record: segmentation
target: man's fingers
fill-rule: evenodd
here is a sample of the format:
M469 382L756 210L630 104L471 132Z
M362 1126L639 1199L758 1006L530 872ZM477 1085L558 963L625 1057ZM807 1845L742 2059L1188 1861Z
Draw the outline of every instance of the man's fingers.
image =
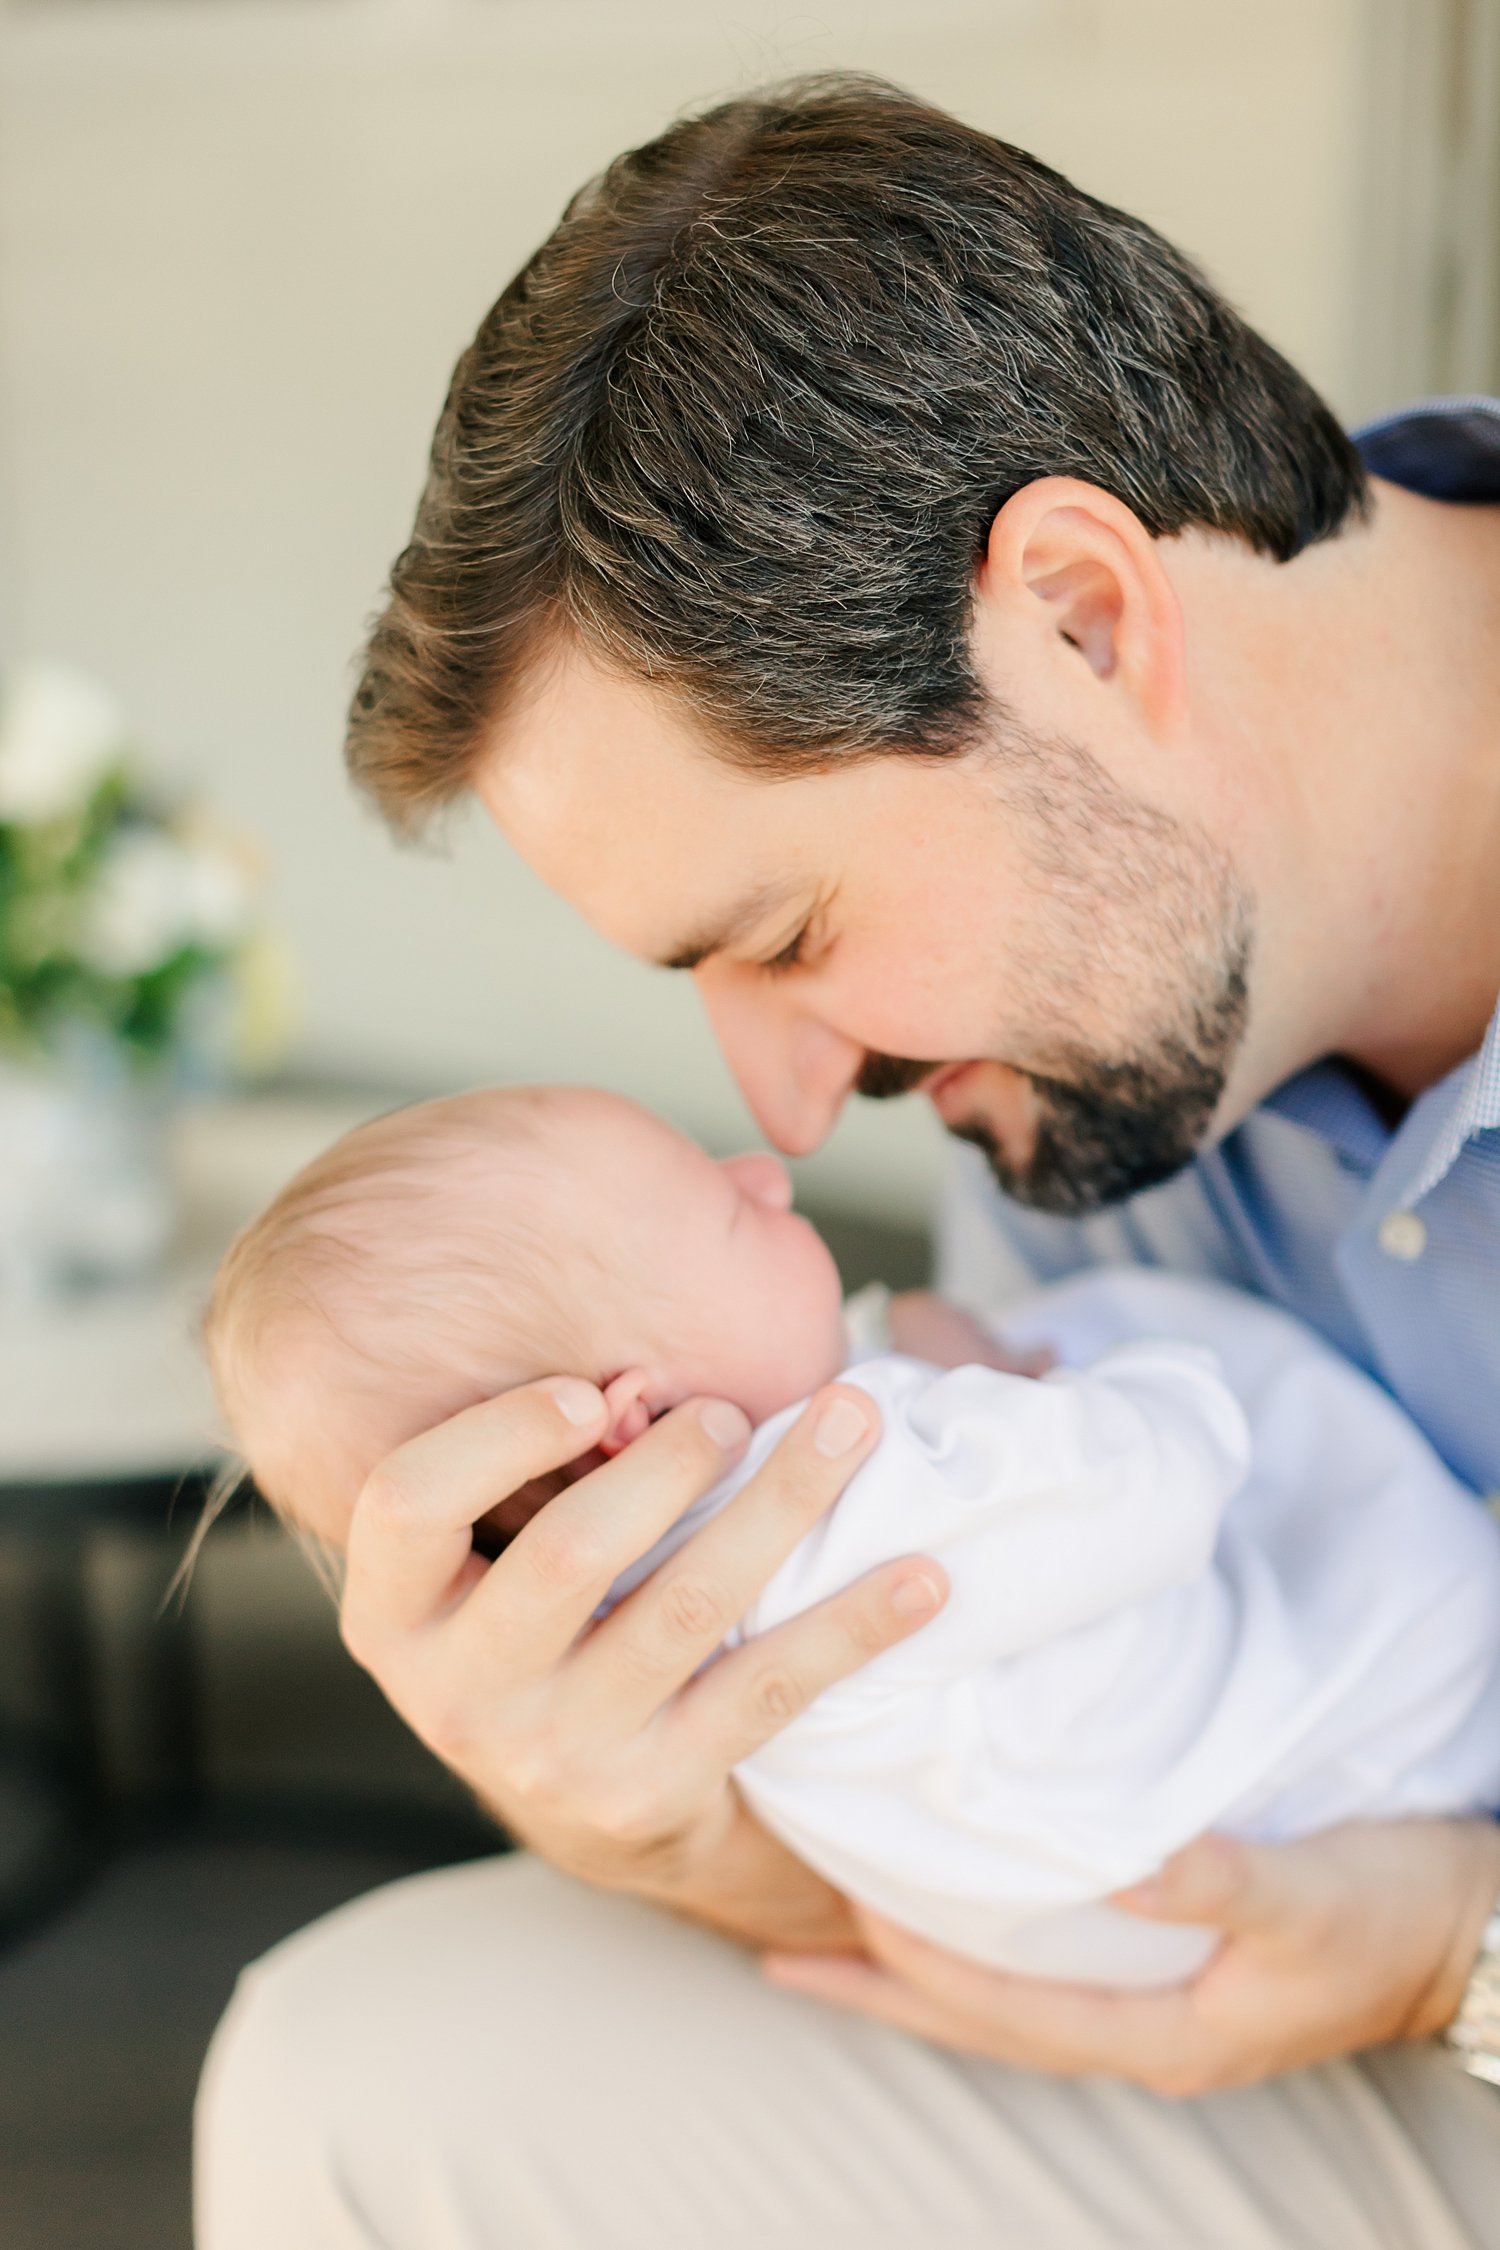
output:
M880 1966L852 1955L769 1954L761 1965L770 1981L786 1990L879 2020L917 2037L948 2047L971 2044L958 2035L951 2012ZM991 2053L977 2030L972 2026L976 2051Z
M552 1378L477 1404L401 1446L377 1466L356 1501L349 1529L343 1606L344 1638L361 1661L389 1635L418 1629L442 1612L467 1580L472 1527L492 1506L530 1479L565 1464L589 1449L606 1424L604 1402L596 1387L574 1378Z
M1190 1985L1136 1992L1062 1983L992 1970L928 1942L881 1916L856 1908L856 1917L871 1957L957 2021L981 2028L988 2042L983 2051L1054 2070L1105 2072L1166 2088L1202 2070L1209 2040L1193 2006Z
M510 1667L525 1671L554 1665L570 1650L614 1581L652 1547L689 1506L724 1475L749 1438L750 1424L741 1410L722 1400L698 1399L662 1418L624 1451L569 1485L529 1520L491 1566L457 1626L487 1653L503 1647ZM615 1681L609 1701L610 1726L620 1732L623 1713L616 1700L621 1683Z
M947 1577L937 1563L920 1555L888 1563L835 1596L723 1656L687 1690L671 1722L680 1744L674 1755L694 1754L705 1774L727 1770L767 1741L825 1690L930 1621L946 1600Z
M1005 1975L943 1951L860 1910L857 1917L872 1947L872 1957L777 1955L765 1962L767 1972L779 1984L880 2019L945 2046L1057 2074L1107 2073L1169 2088L1199 2068L1203 2035L1179 1995L1115 1994Z
M1309 1916L1323 1909L1330 1886L1325 1857L1290 1844L1265 1847L1210 1833L1172 1855L1155 1876L1116 1895L1114 1903L1128 1911L1155 1919L1210 1925L1240 1937L1272 1932L1301 1937Z
M647 1722L720 1646L782 1562L838 1495L879 1438L879 1416L868 1395L853 1387L831 1386L817 1396L742 1491L643 1583L580 1653L574 1680L580 1692L593 1694L599 1674L608 1676L611 1704L631 1732Z
M859 1908L856 1917L871 1956L901 1981L913 1985L954 2021L974 2027L963 2043L1003 2059L1056 2072L1115 2075L1172 2095L1200 2091L1214 2083L1222 2059L1220 2034L1200 2015L1192 1983L1142 1992L1076 1985L994 1971L931 1944Z

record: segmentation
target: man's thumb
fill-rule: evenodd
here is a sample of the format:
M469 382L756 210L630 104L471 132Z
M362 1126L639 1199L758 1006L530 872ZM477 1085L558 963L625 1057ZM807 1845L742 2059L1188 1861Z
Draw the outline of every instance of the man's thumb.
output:
M1306 1903L1308 1865L1292 1846L1265 1847L1210 1833L1168 1858L1156 1875L1115 1895L1112 1904L1148 1918L1211 1925L1239 1935L1286 1925Z

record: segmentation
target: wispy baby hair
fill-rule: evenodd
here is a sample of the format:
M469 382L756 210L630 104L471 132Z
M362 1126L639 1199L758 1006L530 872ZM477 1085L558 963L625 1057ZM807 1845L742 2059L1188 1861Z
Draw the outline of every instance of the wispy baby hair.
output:
M234 1242L220 1267L205 1322L205 1341L219 1403L264 1495L293 1519L312 1520L306 1499L316 1488L347 1502L375 1461L406 1438L488 1395L547 1372L583 1370L584 1344L568 1308L576 1301L576 1274L558 1286L556 1208L540 1198L548 1117L568 1097L565 1090L514 1088L476 1092L399 1110L356 1128L312 1161Z

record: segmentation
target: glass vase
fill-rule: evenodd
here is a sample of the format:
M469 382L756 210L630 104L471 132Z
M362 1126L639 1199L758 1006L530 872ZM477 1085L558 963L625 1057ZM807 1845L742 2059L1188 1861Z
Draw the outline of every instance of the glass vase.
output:
M139 1278L160 1261L172 1236L175 1213L166 1129L172 1101L168 1072L143 1071L105 1035L89 1027L70 1027L40 1056L0 1053L0 1306L26 1306L80 1289Z

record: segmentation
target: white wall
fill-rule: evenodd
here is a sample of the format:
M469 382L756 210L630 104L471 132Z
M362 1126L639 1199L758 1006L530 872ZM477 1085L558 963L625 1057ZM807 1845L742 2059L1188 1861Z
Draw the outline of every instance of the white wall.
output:
M721 1145L747 1138L745 1113L699 1021L690 986L612 957L476 825L444 861L397 856L345 793L337 757L351 653L408 523L447 369L490 300L586 173L689 102L789 70L839 63L880 69L1045 157L1174 234L1350 414L1385 402L1362 342L1356 275L1369 124L1360 111L1367 20L1354 0L824 0L800 7L682 0L255 0L69 6L55 1L0 14L0 489L5 651L65 655L117 687L150 740L267 842L277 913L302 956L307 1064L432 1086L497 1076L601 1077L643 1095ZM855 1114L813 1168L825 1195L918 1209L932 1180L937 1136L920 1107Z

